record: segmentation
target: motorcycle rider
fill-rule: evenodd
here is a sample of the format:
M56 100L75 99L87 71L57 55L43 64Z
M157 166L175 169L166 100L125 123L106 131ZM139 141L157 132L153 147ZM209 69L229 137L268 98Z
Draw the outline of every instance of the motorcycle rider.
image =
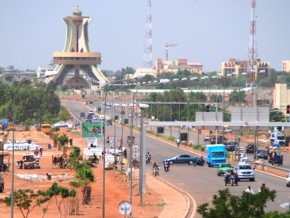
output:
M205 162L204 159L203 155L201 155L200 158L200 165L203 166Z
M166 172L170 171L169 170L170 165L168 160L164 160L163 164L164 162L164 171Z
M156 163L155 161L152 167L153 169L153 173L154 175L154 171L158 171L157 172L159 176L159 167Z
M146 163L150 163L151 159L151 155L148 151L146 154Z

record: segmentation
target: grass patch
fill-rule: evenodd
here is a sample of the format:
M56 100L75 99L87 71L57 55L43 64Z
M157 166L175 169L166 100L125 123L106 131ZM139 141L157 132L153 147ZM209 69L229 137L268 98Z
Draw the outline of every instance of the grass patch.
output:
M165 202L161 202L159 203L158 203L154 206L163 207L167 205Z

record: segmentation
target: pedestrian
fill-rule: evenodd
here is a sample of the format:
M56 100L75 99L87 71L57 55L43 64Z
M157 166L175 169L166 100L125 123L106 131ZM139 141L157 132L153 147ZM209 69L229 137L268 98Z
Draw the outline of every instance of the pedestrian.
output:
M178 136L176 140L177 147L179 147L180 143L180 138Z
M259 190L259 192L267 190L269 190L268 187L264 184L266 183L263 183Z
M238 186L239 177L237 172L235 172L234 175L235 181L235 185Z
M249 187L244 191L248 193L254 194L254 192L251 188L251 186L247 186Z
M225 185L226 187L229 182L230 180L230 175L227 171L225 174L224 181L225 181Z

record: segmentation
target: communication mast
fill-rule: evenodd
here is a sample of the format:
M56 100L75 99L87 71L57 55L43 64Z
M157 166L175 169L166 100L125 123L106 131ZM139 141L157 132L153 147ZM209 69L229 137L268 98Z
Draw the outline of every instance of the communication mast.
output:
M251 15L250 26L249 39L248 58L249 58L248 63L248 72L252 74L251 77L253 77L254 76L256 60L257 60L257 50L256 31L256 17L255 13L256 5L256 0L251 0Z
M147 8L146 25L145 37L144 60L144 67L152 68L152 23L151 6L151 0L147 0Z

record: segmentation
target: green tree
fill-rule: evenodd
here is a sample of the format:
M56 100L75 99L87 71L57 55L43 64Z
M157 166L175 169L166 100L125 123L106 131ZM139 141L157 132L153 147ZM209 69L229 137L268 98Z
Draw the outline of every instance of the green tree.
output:
M38 196L37 192L36 194L32 189L23 189L25 190L20 189L15 192L14 193L14 206L16 206L20 211L23 217L24 218L28 218L29 213L31 213L35 207L39 206L38 205L35 201ZM3 198L5 199L0 199L1 204L2 203L4 203L8 206L11 206L11 194L10 196Z
M285 122L285 114L284 116L283 112L276 110L270 111L270 115L269 113L270 118L270 122Z
M73 150L70 154L68 160L68 162L69 166L75 169L77 169L79 164L81 163L79 162L83 159L82 158L80 154L80 148L75 146L72 148Z
M65 199L69 197L75 197L76 195L76 191L74 189L70 190L67 188L60 186L56 183L52 183L54 184L47 190L47 192L50 197L50 198L54 198L59 212L59 217L62 217L62 211L61 206L64 200Z
M242 91L234 90L234 91L230 93L230 96L229 101L231 104L242 103L245 101L245 96L246 96L244 91Z
M54 120L57 116L60 110L60 102L59 98L55 93L55 89L53 84L43 85L33 85L33 89L30 81L24 81L19 87L19 82L15 82L11 85L4 84L0 81L0 117L4 117L10 120L12 120L13 113L12 109L14 105L15 111L15 124L21 123L26 124L40 123L44 121L47 122ZM14 100L15 96L15 104L13 105Z
M47 191L44 191L38 190L38 199L37 197L36 202L37 206L39 206L41 210L42 214L42 218L44 218L44 215L48 212L48 208L51 202L51 195L50 197Z
M268 201L274 201L276 194L276 190L263 190L255 194L248 193L244 191L241 196L232 195L228 188L223 190L219 190L217 195L213 195L212 206L210 209L208 203L206 203L199 205L197 210L199 214L201 214L203 218L222 218L226 217L237 218L242 218L244 217L251 218L274 217L271 215L278 215L275 217L285 217L279 215L283 215L277 212L266 213L264 210ZM290 215L288 212L288 216Z
M60 146L59 149L64 148L64 146L68 143L69 139L67 135L65 134L61 134L63 135L58 136L57 140L58 140Z
M71 115L69 111L65 107L61 106L60 111L59 111L57 119L60 120L65 120L65 121L70 119L71 117Z

